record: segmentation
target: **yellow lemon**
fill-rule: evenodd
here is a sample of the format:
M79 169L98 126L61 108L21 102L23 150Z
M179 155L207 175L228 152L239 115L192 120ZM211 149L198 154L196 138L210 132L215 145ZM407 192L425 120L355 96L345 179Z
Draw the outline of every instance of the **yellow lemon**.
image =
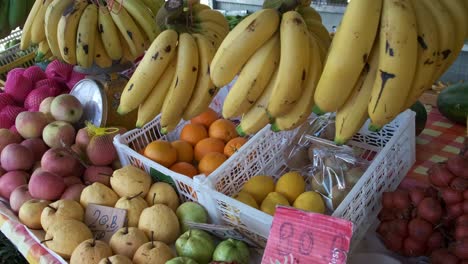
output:
M298 196L293 205L295 208L300 209L306 211L320 213L325 213L325 205L323 200L320 194L314 191L307 191L309 192L305 192Z
M274 181L272 177L270 176L262 175L258 175L249 179L244 185L241 190L241 192L245 192L251 194L258 204L261 204L262 202L269 193L274 191L275 187Z
M241 202L257 209L259 209L259 207L256 201L253 197L253 196L248 193L244 192L240 192L233 198Z
M299 195L305 192L305 182L302 176L297 172L288 172L281 176L278 180L276 185L275 192L278 192L285 196L288 199L289 203L293 203Z
M287 199L281 194L277 192L270 192L263 201L261 205L261 210L264 212L273 216L275 212L277 204L278 205L284 205L288 206L290 205Z

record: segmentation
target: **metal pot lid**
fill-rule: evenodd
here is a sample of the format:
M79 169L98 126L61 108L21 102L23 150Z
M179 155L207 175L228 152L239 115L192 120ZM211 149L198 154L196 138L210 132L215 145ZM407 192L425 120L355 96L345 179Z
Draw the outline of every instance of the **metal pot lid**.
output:
M93 124L98 127L102 127L106 125L108 107L107 102L107 98L102 86L99 82L91 79L85 78L78 82L73 88L70 93L72 95L76 97L80 101L83 106L83 113L82 117L77 124L79 128L85 126L85 121L89 121Z

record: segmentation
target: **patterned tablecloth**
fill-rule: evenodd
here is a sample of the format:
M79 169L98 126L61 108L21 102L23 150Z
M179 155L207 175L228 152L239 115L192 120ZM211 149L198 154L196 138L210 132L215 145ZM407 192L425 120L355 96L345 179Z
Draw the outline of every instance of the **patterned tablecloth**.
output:
M442 162L453 156L458 154L464 145L464 138L468 135L467 128L461 125L455 124L444 117L440 113L436 108L432 108L428 105L428 119L424 130L416 139L416 161L410 172L401 184L405 187L417 186L424 187L429 186L427 174L428 171L434 163Z

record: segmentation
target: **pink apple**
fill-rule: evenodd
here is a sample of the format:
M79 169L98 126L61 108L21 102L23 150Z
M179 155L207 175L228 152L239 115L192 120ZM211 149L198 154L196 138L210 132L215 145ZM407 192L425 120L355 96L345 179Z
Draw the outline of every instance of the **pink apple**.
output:
M49 200L51 201L59 199L66 188L63 177L57 175L50 172L44 171L40 171L42 172L35 173L31 178L28 185L30 193L34 198L38 199Z
M67 176L65 177L64 178L64 182L67 187L75 184L81 184L83 183L81 179L82 178L80 178L76 176Z
M21 142L21 145L25 146L29 149L30 149L33 154L34 160L35 161L40 161L44 153L49 149L48 147L41 138L29 138L31 139L26 139Z
M23 185L19 186L13 190L12 194L11 192L9 203L10 201L10 207L11 207L13 211L17 213L22 204L29 200L33 199L33 198L29 192L27 183Z
M60 199L67 199L74 200L78 202L80 201L80 198L82 190L86 187L84 184L75 184L66 188L66 189L63 193Z
M6 173L6 172L0 165L0 177Z
M15 188L16 188L21 185L27 184L27 181L28 175L26 172L22 171L10 171L0 177L0 196L5 197L3 198L9 199L11 194Z
M8 129L2 128L0 128L0 153L3 149L3 148L10 144L15 143L20 143L22 139L21 138L19 135L12 132Z
M80 149L85 150L90 141L91 137L88 132L88 130L86 127L84 128L79 129L76 135L75 143Z
M52 102L55 97L46 97L41 103L39 107L39 111L53 118L51 114L50 107Z
M27 170L31 169L34 163L34 159L32 151L26 147L22 145L17 143L13 143L5 147L2 151L0 155L0 163L5 170L10 171L19 170L23 170L27 171Z
M18 132L22 137L26 139L31 138L37 138L41 137L43 129L49 122L45 114L41 112L33 112L25 111L18 114L15 121L15 126Z
M111 177L114 170L110 167L106 166L90 166L85 170L83 178L86 185L87 184L91 184L95 182L99 182L105 185L110 187L110 177Z
M51 172L60 176L64 177L73 173L76 168L77 164L77 160L69 153L67 149L54 147L46 151L42 157L41 162L41 166L43 170Z
M69 123L62 121L54 121L46 126L43 131L42 136L43 140L50 148L57 147L63 147L62 143L67 146L71 146L74 142L75 138L75 130L73 126Z
M83 107L78 99L72 95L68 94L63 94L53 98L50 108L51 113L55 120L64 121L71 123L75 123L80 120L83 113Z

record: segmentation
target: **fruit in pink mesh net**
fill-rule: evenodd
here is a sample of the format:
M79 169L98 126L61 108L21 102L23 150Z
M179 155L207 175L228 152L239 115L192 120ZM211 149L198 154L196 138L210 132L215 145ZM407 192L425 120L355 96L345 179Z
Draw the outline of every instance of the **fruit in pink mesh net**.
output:
M8 171L21 170L27 171L27 170L31 169L34 163L33 153L27 148L21 144L13 143L14 144L7 145L2 151L0 155L0 162L3 168Z
M39 138L42 136L42 132L45 126L49 123L47 118L45 114L40 112L36 112L24 111L19 114L16 118L15 123L16 128L21 136L26 139L31 138Z
M4 118L5 118L11 122L13 126L15 123L16 118L18 115L20 113L27 110L22 107L11 105L9 105L5 107L0 111L0 114L3 114Z
M75 123L80 120L83 113L83 107L81 103L77 98L72 95L68 94L63 94L58 96L52 101L51 106L51 113L55 120L63 121L71 123Z
M45 71L46 75L50 78L54 78L63 82L64 82L68 81L73 70L73 66L66 63L61 62L58 60L53 60L47 67Z
M35 65L26 69L23 73L24 76L30 80L31 80L32 83L35 83L39 81L47 78L47 77L44 71L38 66L35 66Z
M20 72L16 72L12 74L9 74L5 83L5 92L10 95L11 95L15 102L20 103L22 104L29 93L34 87L32 81L27 78L23 76Z
M9 105L13 105L14 104L14 100L12 96L6 93L0 93L0 112L5 106Z
M24 105L29 111L39 111L41 102L49 97L53 97L59 93L58 89L43 86L34 90L30 93L28 95L25 100Z
M0 113L0 128L3 128L8 129L12 126L14 125L14 121L13 121L4 113Z

